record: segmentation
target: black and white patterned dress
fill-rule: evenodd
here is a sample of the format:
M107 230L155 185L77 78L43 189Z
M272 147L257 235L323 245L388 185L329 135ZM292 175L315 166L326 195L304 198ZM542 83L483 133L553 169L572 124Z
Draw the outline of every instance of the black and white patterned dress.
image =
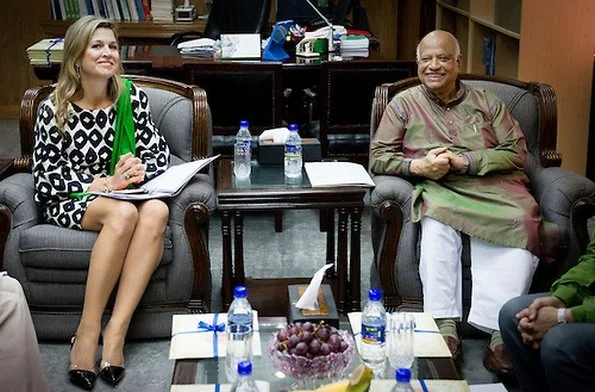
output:
M49 98L40 104L35 129L35 140L33 156L33 174L35 186L35 200L40 206L47 222L63 227L81 229L81 221L89 203L98 196L90 195L81 199L70 198L69 193L85 192L95 177L107 175L112 154L116 116L115 104L105 109L87 110L73 104L69 104L69 114L67 123L62 132L57 128L54 115L55 107ZM147 94L132 83L131 98L135 126L136 146L136 155L146 167L145 181L163 172L169 165L169 148L164 138L157 129L152 119Z

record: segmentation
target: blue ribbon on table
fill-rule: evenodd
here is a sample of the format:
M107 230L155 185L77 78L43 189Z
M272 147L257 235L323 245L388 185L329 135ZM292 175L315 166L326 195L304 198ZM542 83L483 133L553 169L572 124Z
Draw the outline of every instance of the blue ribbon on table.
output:
M63 38L57 38L59 39L50 40L50 45L46 50L46 60L48 65L52 64L51 63L50 59L51 57L51 48L58 44L59 43L63 42Z
M189 334L198 333L213 332L213 352L214 358L218 358L218 338L217 333L225 331L225 324L221 323L217 324L217 321L219 314L214 312L213 317L213 321L211 325L203 321L199 321L198 325L196 330L192 331L178 332L171 336L183 334Z
M429 391L426 384L424 379L420 379L418 380L419 382L423 392L429 392Z
M218 341L217 332L224 332L225 328L225 324L221 323L217 324L218 313L214 313L213 322L212 324L208 324L203 321L200 321L197 328L198 328L199 332L213 332L213 348L214 358L218 358Z
M220 392L221 390L221 386L218 382L216 385L215 383L215 391L213 392Z

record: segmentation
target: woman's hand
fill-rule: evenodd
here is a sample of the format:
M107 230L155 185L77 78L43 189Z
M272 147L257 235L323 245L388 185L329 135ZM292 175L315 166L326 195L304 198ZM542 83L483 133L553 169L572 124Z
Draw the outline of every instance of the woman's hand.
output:
M113 190L118 190L126 188L131 184L136 184L142 182L145 176L145 167L139 158L135 157L130 152L121 156L115 167L114 175L108 178L108 187Z

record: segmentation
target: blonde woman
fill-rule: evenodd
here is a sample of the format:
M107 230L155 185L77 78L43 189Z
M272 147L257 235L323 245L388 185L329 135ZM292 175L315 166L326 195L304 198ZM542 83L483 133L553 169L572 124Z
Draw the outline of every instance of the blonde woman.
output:
M169 164L169 148L153 123L146 94L131 82L121 78L122 69L116 33L111 21L92 16L78 19L67 31L64 43L64 59L55 92L40 107L36 124L33 170L37 201L47 222L62 227L95 231L99 233L90 256L83 309L80 322L71 342L69 377L72 383L87 390L93 389L97 374L96 361L99 337L104 341L99 367L99 377L115 386L124 376L124 342L132 315L140 300L152 274L162 258L164 233L169 211L165 203L156 199L136 204L93 195L87 192L118 190L141 183L163 172ZM119 280L112 314L102 331L101 321L109 296Z

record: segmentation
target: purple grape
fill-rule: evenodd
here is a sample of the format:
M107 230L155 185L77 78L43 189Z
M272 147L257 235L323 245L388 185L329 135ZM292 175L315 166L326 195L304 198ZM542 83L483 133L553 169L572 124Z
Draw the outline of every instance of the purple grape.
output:
M283 329L279 331L277 335L277 340L281 342L286 341L288 338L288 334L286 329Z
M296 335L300 332L299 331L295 326L291 326L293 327L289 328L288 333L289 336Z
M329 337L328 342L329 345L334 352L337 352L339 349L341 345L342 340L340 336L338 334L334 334Z
M288 339L286 343L288 347L289 348L291 349L295 347L300 341L300 337L296 335L291 335Z
M314 324L308 321L303 324L302 328L304 331L313 332L314 330Z
M307 352L305 356L306 358L310 359L314 358L313 354L312 354L309 352Z
M308 350L308 346L306 343L302 342L301 342L297 344L295 348L295 353L296 355L305 356Z
M345 341L341 341L340 347L339 350L340 352L344 352L348 347L348 345Z
M331 347L326 343L322 343L320 349L320 353L325 356L331 353Z
M290 354L293 355L294 355L296 350L295 348L291 348L289 351Z
M301 322L297 322L293 325L299 330L301 330L303 325Z
M316 334L319 340L320 338L321 342L327 342L330 336L330 332L328 328L324 327L323 327L319 329Z
M311 332L307 331L303 331L301 335L301 341L307 343L305 344L309 344L311 340L312 342L313 337Z
M317 339L314 339L310 342L309 347L309 352L314 356L318 355L318 354L320 351L321 344L320 343Z

